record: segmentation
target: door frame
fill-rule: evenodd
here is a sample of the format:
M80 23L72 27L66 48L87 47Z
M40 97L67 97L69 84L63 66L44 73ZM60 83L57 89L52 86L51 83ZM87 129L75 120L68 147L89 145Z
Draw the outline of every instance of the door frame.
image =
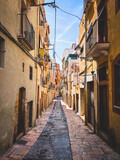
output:
M17 127L18 125L17 130L17 137L20 137L18 136L22 134L22 136L25 132L25 106L26 92L26 88L22 87L20 88L19 89L19 103L18 108L19 106L18 111L18 122ZM20 113L20 109L22 109L21 112L21 114L24 114L21 116ZM20 125L23 125L21 129L20 130ZM22 116L22 121L21 123L21 118ZM22 96L22 100L21 98Z
M89 86L89 94L88 92L89 96L90 104L89 102L87 106L88 108L87 107L88 113L87 112L88 115L88 122L86 123L90 123L93 127L94 125L94 109L93 111L94 107L94 105L92 109L91 107L91 90L92 92L91 87L91 83L93 86L93 93L94 91L94 81L89 81L91 82L87 82ZM93 125L92 122L92 117L93 119ZM93 118L92 116L93 114ZM89 120L89 118L90 118L90 119Z
M97 119L98 123L98 127L97 130L98 128L98 133L102 132L101 131L100 126L100 86L105 86L106 84L107 90L107 116L108 128L107 128L109 132L109 99L108 101L109 97L109 92L108 77L107 71L108 69L108 62L107 61L103 63L98 66L97 71L97 76L98 74L97 79L97 89L98 87L97 97L98 101L97 102L97 116L98 114ZM99 79L99 70L104 67L106 66L106 80L100 82Z

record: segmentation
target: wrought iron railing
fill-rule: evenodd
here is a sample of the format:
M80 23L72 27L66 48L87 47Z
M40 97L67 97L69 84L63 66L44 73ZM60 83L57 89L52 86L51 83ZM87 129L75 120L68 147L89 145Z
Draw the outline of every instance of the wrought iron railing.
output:
M35 32L32 25L29 20L27 16L25 15L21 15L21 32L19 36L20 38L20 36L26 38L26 40L30 43L33 48L35 48Z
M90 0L83 0L83 6L85 10L86 4L89 3L87 2L92 0Z
M105 19L101 20L102 19L97 19L94 24L91 24L91 25L88 32L87 41L87 54L91 48L97 43L102 43L109 42L106 40L106 36L105 33L101 33L103 34L99 33L100 23L98 22L105 23L106 23L106 20Z
M39 61L40 60L44 60L44 56L43 58L39 53L38 56Z
M47 81L46 80L42 80L42 85L46 85L47 83Z

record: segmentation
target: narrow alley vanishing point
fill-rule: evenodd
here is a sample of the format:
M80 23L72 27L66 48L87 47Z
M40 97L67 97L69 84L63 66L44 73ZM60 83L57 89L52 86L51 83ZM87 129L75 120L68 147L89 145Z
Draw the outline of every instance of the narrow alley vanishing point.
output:
M67 106L61 100L61 98L56 99L58 100L54 100L54 103L43 113L43 117L40 118L37 122L37 126L35 127L19 140L0 158L2 160L16 159L31 160L86 160L119 160L120 156L112 149L100 138L95 134L86 126L84 124L80 118Z

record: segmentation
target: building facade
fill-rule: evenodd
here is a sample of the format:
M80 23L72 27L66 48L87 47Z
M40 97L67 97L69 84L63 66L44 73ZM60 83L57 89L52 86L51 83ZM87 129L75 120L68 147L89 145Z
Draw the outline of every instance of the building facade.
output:
M120 32L118 28L119 24L120 10L120 4L119 0L109 1L100 0L96 1L92 1L84 0L84 9L83 18L79 29L79 39L78 44L82 49L82 41L85 45L84 50L84 56L80 58L83 62L83 58L85 63L80 62L80 69L81 71L80 76L84 75L84 93L80 91L81 94L84 95L84 110L80 114L82 117L84 111L84 116L85 122L91 129L99 135L105 140L109 143L111 143L115 149L119 150L120 146L120 140L119 136L120 132L120 128L117 124L120 122L119 107L119 86L118 82L119 78L119 51L120 53L119 40ZM81 110L83 108L81 103ZM82 54L81 50L79 54ZM82 68L84 69L82 73Z
M47 108L52 101L53 97L52 88L49 89L52 69L49 66L50 59L49 54L49 35L50 31L49 26L46 20L45 9L41 4L44 3L44 0L11 0L6 1L0 1L0 155L18 139L35 125L36 121L42 113L43 110Z

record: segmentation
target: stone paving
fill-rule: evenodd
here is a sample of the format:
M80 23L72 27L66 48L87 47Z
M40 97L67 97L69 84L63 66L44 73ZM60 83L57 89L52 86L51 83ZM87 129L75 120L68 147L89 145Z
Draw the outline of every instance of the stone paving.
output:
M12 146L12 147L7 150L4 155L0 157L0 160L22 160L24 156L28 153L31 148L41 134L45 126L46 125L53 108L55 102L53 102L47 109L47 110L42 113L42 117L39 118L36 123L36 127L35 127L28 132L27 133L26 135L25 135L13 145Z
M51 114L47 123L40 136L32 147L28 153L23 159L24 160L72 160L72 156L71 147L70 143L68 130L66 118L63 110L61 106L61 101L56 101Z
M69 131L70 140L71 144L73 159L74 160L120 160L120 155L118 154L112 149L99 137L90 130L84 123L77 114L73 111L67 106L63 103L63 107L67 120Z
M63 103L62 104L62 108L60 109L58 105L55 109L53 103L44 113L43 111L43 116L38 120L37 121L37 126L32 129L24 136L19 140L10 148L7 151L1 158L0 156L0 160L11 160L15 159L19 160L24 159L29 160L28 155L33 152L32 150L34 147L36 143L41 142L42 138L44 137L43 143L40 147L42 152L42 157L38 156L40 160L55 160L59 159L64 160L72 160L70 159L77 160L120 160L120 155L118 154L112 149L99 137L95 134L93 134L91 130L86 126L85 126L83 122L78 115L67 106ZM51 138L50 140L49 138L49 133ZM55 121L59 121L56 124ZM59 135L61 136L63 137L59 138ZM59 143L57 147L56 146L57 143ZM54 151L56 152L54 157ZM58 131L62 130L62 132ZM46 153L46 149L47 147L47 151ZM35 158L32 159L35 160ZM67 123L66 121L67 118ZM49 131L51 132L46 132ZM69 132L69 137L68 135ZM71 143L71 148L70 146ZM38 152L40 151L39 149Z

